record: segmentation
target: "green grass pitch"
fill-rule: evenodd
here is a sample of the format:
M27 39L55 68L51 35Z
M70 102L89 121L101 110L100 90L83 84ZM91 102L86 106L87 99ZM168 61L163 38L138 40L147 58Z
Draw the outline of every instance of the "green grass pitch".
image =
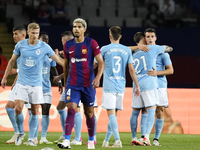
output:
M159 141L162 145L161 147L149 146L131 146L131 133L120 133L120 137L122 142L123 148L118 148L116 149L133 150L147 150L145 149L152 150L196 150L200 149L200 135L194 135L174 134L162 134ZM6 141L10 139L14 133L15 132L0 132L0 150L40 150L43 148L48 147L52 148L56 150L60 150L59 149L56 144L50 145L38 144L38 146L36 147L27 146L25 145L15 146L15 144L6 144ZM106 133L97 133L97 144L94 149L110 149L108 148L102 148L102 143L105 137ZM49 141L53 141L58 139L62 133L54 132L50 132L47 134L47 138ZM88 149L86 145L77 146L73 146L73 144L71 150L83 150ZM83 143L83 144L87 142L88 138L88 134L86 133L82 133ZM114 142L114 137L112 136L109 143L111 146ZM22 142L26 142L28 137L28 133L27 132L25 138ZM154 134L151 134L150 137L151 143L154 136ZM39 138L37 139L40 139L40 132L38 136ZM72 138L74 135L74 133L72 133ZM138 137L139 139L140 134L139 132Z

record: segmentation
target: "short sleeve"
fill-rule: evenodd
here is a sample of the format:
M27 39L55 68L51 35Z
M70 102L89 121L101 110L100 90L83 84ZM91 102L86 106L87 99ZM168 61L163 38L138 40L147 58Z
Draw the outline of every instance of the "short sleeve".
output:
M51 47L47 44L45 42L46 49L48 49L47 56L50 57L54 55L55 55L55 53Z
M162 61L163 59L163 64L166 66L170 65L171 64L172 64L170 57L171 56L167 53L163 53L165 54L161 57L163 57Z
M133 63L131 64L135 63L133 61L132 53L130 48L128 48L128 54L127 52L128 56L128 64Z
M51 60L50 66L53 67L57 66L56 65L56 62L53 60Z
M91 46L94 56L95 56L101 53L98 43L93 39L91 41Z
M20 56L20 51L19 47L21 42L19 42L15 45L15 49L13 50L13 54Z

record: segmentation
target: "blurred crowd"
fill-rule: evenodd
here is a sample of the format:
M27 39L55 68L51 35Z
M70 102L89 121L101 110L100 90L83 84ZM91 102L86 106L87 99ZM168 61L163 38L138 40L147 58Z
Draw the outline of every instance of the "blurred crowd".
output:
M145 18L142 18L143 22L142 26L145 27L177 27L175 28L184 27L188 27L199 26L200 6L200 0L133 0L135 5L133 6L135 10L137 10L142 7L146 8L145 14ZM68 4L73 0L0 0L1 5L14 4L19 4L23 6L23 13L28 15L30 17L30 21L35 21L41 24L48 25L52 24L55 25L69 25L70 13L68 10ZM137 11L134 16L137 17ZM85 16L82 13L81 16ZM82 2L85 0L81 0ZM118 1L120 0L115 0Z

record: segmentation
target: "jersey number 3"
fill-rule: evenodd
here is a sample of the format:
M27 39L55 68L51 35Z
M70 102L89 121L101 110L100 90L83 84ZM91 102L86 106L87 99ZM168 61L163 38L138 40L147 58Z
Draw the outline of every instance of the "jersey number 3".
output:
M119 73L121 68L120 60L121 62L121 57L117 56L114 56L113 59L117 59L116 63L115 64L117 67L117 71L114 67L113 70L114 73Z

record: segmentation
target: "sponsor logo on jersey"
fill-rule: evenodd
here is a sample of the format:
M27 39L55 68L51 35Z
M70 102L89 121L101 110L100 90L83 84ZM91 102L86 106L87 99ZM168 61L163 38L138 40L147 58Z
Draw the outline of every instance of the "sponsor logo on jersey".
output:
M85 58L78 59L76 58L71 58L71 62L73 63L78 62L87 61L87 59Z
M37 49L36 52L37 55L41 54L40 53L40 49Z
M33 67L35 65L35 61L34 58L30 57L29 57L25 59L25 65L29 67Z
M87 49L82 49L82 53L85 54L87 53Z

